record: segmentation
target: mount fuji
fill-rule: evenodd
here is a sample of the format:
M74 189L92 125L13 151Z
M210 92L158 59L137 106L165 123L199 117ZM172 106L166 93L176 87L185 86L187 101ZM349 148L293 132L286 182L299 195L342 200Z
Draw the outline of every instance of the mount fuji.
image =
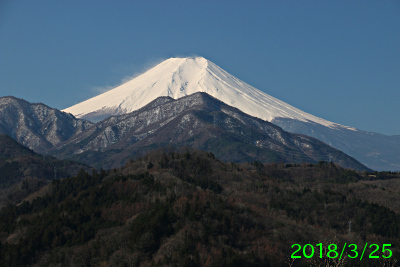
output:
M198 92L204 92L227 104L237 108L250 115L269 121L279 118L293 119L305 122L314 122L332 128L343 128L355 130L354 128L347 127L331 122L322 119L302 111L267 94L251 86L228 73L210 61L202 57L194 58L170 58L157 65L143 74L111 90L102 94L63 110L68 113L72 113L75 117L97 122L109 116L123 114L138 110L158 97L163 96L168 96L175 99Z
M231 106L237 108L243 112L273 123L290 132L304 134L314 137L356 158L364 164L373 169L380 170L400 170L400 156L397 152L400 148L400 136L388 136L362 131L355 128L331 122L302 111L251 86L228 73L212 62L202 57L188 58L171 58L162 62L141 75L111 90L63 110L79 118L86 119L93 122L98 122L108 117L132 112L143 107L159 97L165 96L176 99L199 92L204 92Z

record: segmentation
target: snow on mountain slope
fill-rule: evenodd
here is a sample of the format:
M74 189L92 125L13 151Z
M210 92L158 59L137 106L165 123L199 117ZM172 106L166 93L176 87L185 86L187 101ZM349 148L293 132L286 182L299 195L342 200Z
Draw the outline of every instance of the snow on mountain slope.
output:
M75 136L53 148L50 153L59 157L73 159L90 165L94 164L108 168L119 167L126 160L158 147L163 147L167 144L177 147L186 146L212 152L220 159L234 162L253 161L279 161L296 163L309 162L318 162L322 160L332 160L342 166L359 170L369 170L353 158L316 139L302 135L288 133L281 128L264 120L258 119L224 103L206 93L199 92L175 100L169 97L160 97L137 111L119 116L113 116L99 122L83 133Z
M250 115L269 121L279 118L293 119L305 122L314 122L334 129L338 128L355 129L331 122L322 119L302 111L263 92L249 85L228 73L213 63L202 57L193 58L170 58L157 65L143 74L109 91L68 108L62 111L71 113L77 117L94 121L98 121L109 116L128 113L138 109L160 96L169 96L175 99L198 92L205 92L227 104L235 107Z

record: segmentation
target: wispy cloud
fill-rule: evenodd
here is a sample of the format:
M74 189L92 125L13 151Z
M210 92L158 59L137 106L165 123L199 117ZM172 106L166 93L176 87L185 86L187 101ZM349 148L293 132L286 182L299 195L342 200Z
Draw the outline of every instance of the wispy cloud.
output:
M102 94L115 88L123 84L132 80L141 75L150 69L154 67L167 59L168 58L162 57L158 58L157 58L146 61L143 65L139 66L135 64L133 64L126 66L119 66L116 71L117 72L130 72L134 73L131 75L127 75L122 78L120 82L113 85L99 86L95 86L91 88L92 94L97 95ZM184 55L177 54L172 57L180 58L191 57L197 57L201 56L197 54L192 53L194 54Z
M119 83L113 85L101 86L95 86L91 88L92 93L96 95L102 94L115 88L141 75L150 69L154 67L159 64L165 60L165 58L160 58L151 60L145 62L145 64L139 67L136 65L132 64L132 65L128 67L124 67L126 73L126 69L132 69L133 74L124 76Z
M96 94L101 94L106 92L116 87L112 86L105 86L103 87L95 87L91 88L91 90L94 94L98 95Z

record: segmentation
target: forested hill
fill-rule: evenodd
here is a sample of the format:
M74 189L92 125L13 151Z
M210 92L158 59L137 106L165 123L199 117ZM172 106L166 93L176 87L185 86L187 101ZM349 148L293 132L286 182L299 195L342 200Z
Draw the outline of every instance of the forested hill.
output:
M292 244L315 244L322 243L324 247L334 243L341 248L345 242L363 247L365 243L372 244L391 244L392 257L375 259L365 257L361 260L346 258L334 266L376 266L380 264L390 264L399 258L400 236L400 175L396 173L361 173L341 168L331 163L293 165L287 164L262 164L258 162L237 164L219 161L210 153L183 149L172 151L159 150L127 164L123 168L87 173L82 169L76 177L53 181L46 195L29 202L25 201L17 206L9 205L0 211L0 266L150 266L154 265L175 266L293 266L322 266L339 260L326 257L301 258L294 261L290 257L294 251ZM352 220L350 236L348 224ZM381 249L376 255L381 256Z
M7 135L3 134L0 134L0 159L3 160L7 158L14 158L16 157L30 155L30 156L35 155L35 152L34 152L30 149L20 144L13 139Z
M6 203L12 203L16 204L29 194L38 190L47 184L49 180L64 178L68 176L72 176L77 174L80 168L84 168L89 171L91 168L80 163L64 160L59 160L50 156L44 156L36 153L30 149L20 144L9 136L0 134L0 208Z

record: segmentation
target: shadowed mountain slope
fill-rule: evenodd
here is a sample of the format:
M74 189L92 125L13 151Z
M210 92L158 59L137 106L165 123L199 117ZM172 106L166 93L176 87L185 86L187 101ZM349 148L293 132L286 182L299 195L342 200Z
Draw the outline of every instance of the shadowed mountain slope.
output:
M82 164L71 161L59 160L50 156L44 156L36 153L24 146L20 144L10 137L6 135L0 134L0 207L7 203L18 203L24 197L38 190L47 184L54 178L58 179L76 175L81 168L88 170L92 169Z
M235 162L252 161L256 160L266 162L278 161L299 163L306 162L333 161L343 166L360 170L366 170L367 168L354 159L322 142L307 136L289 133L268 122L249 115L216 99L205 93L197 93L175 100L169 97L160 97L137 111L123 115L110 117L90 127L85 131L54 147L49 153L64 158L70 158L100 167L114 167L122 165L128 159L142 154L157 147L166 146L187 146L213 152L218 158Z

